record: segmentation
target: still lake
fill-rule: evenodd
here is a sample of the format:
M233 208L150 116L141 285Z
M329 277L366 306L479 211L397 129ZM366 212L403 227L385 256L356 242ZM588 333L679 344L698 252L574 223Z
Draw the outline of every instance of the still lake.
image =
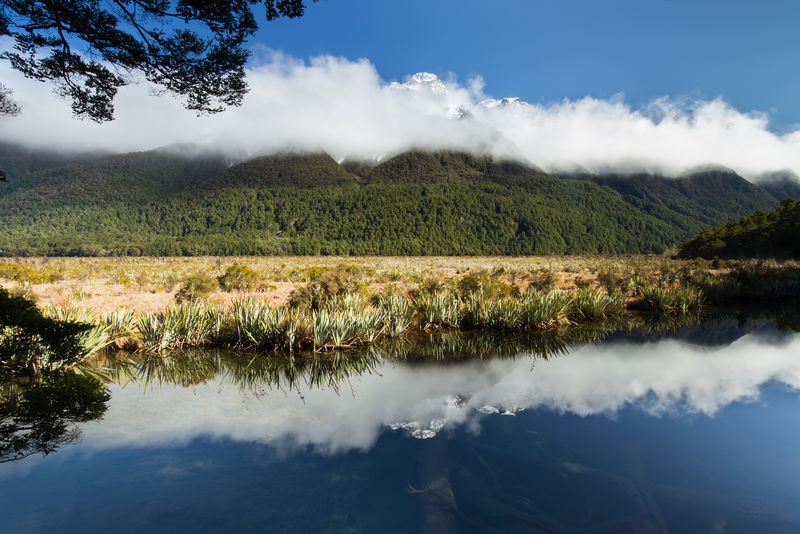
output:
M393 349L326 355L315 360L212 352L102 362L111 394L102 418L66 425L64 438L52 452L0 463L0 532L15 532L726 532L800 532L800 336L783 322L737 317L711 319L658 334L627 330L605 335L595 343L540 338L503 344L502 336L450 335Z

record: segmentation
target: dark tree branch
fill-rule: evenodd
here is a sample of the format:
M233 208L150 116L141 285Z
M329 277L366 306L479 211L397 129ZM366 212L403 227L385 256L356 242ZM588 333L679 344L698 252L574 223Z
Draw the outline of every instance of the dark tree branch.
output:
M140 71L147 80L167 91L183 97L187 108L202 113L217 113L232 105L240 105L247 90L244 67L250 52L245 47L246 40L258 29L251 7L261 2L256 0L83 0L3 0L0 4L0 35L13 36L15 43L13 50L2 52L0 56L29 78L53 82L58 93L71 99L75 115L101 122L113 119L113 100L119 88L129 83L133 74ZM303 16L305 7L303 0L263 0L267 22L281 17L294 18Z

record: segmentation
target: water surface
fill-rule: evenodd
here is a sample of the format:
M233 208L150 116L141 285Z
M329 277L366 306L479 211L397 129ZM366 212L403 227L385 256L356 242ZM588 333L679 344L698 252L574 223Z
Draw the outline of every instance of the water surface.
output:
M223 353L177 354L108 363L110 398L101 419L66 424L64 438L49 455L38 454L0 464L3 530L10 532L175 532L300 532L798 532L800 523L800 336L765 320L727 319L681 328L665 336L625 331L592 343L454 334L436 335L422 343L310 359Z

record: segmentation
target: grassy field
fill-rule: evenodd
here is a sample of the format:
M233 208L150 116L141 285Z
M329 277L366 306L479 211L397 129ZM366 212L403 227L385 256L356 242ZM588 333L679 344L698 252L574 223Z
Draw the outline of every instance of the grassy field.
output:
M477 330L511 333L593 329L595 324L625 322L632 328L643 328L656 316L699 314L708 305L728 306L796 302L800 299L800 264L758 260L738 262L676 260L658 256L563 256L555 257L341 257L53 258L13 259L0 262L1 297L11 309L39 306L46 322L83 328L75 341L78 360L107 349L156 352L198 347L215 347L264 351L325 351L347 349L428 330ZM26 335L29 322L2 327L0 341L12 365L22 370L51 367L62 352L50 348L47 338Z
M530 286L571 291L586 287L598 287L604 276L669 276L689 270L711 270L711 262L678 260L662 256L593 256L482 257L123 257L101 258L12 258L0 260L0 285L13 292L34 300L41 306L72 306L97 312L106 312L125 307L135 311L158 311L174 305L181 296L181 289L194 285L202 287L193 295L211 304L224 304L232 299L253 295L274 306L287 305L292 294L312 282L335 283L369 296L391 291L406 295L422 286L443 286L454 283L468 275L488 277L516 286L522 291ZM219 285L226 273L233 273L232 283Z

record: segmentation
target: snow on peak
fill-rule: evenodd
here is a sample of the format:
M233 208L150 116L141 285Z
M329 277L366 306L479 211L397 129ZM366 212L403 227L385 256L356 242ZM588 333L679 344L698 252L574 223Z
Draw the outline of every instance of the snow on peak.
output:
M493 99L486 99L480 102L479 105L489 109L521 108L527 108L531 105L517 97L509 97L511 98Z
M472 118L472 114L466 106L462 105L457 105L455 106L450 106L448 109L448 114L452 117L458 119L467 119Z
M429 91L437 95L447 95L448 91L445 85L437 75L426 72L421 72L415 74L405 82L401 84L397 82L392 82L390 86L394 89L398 89L414 91Z

